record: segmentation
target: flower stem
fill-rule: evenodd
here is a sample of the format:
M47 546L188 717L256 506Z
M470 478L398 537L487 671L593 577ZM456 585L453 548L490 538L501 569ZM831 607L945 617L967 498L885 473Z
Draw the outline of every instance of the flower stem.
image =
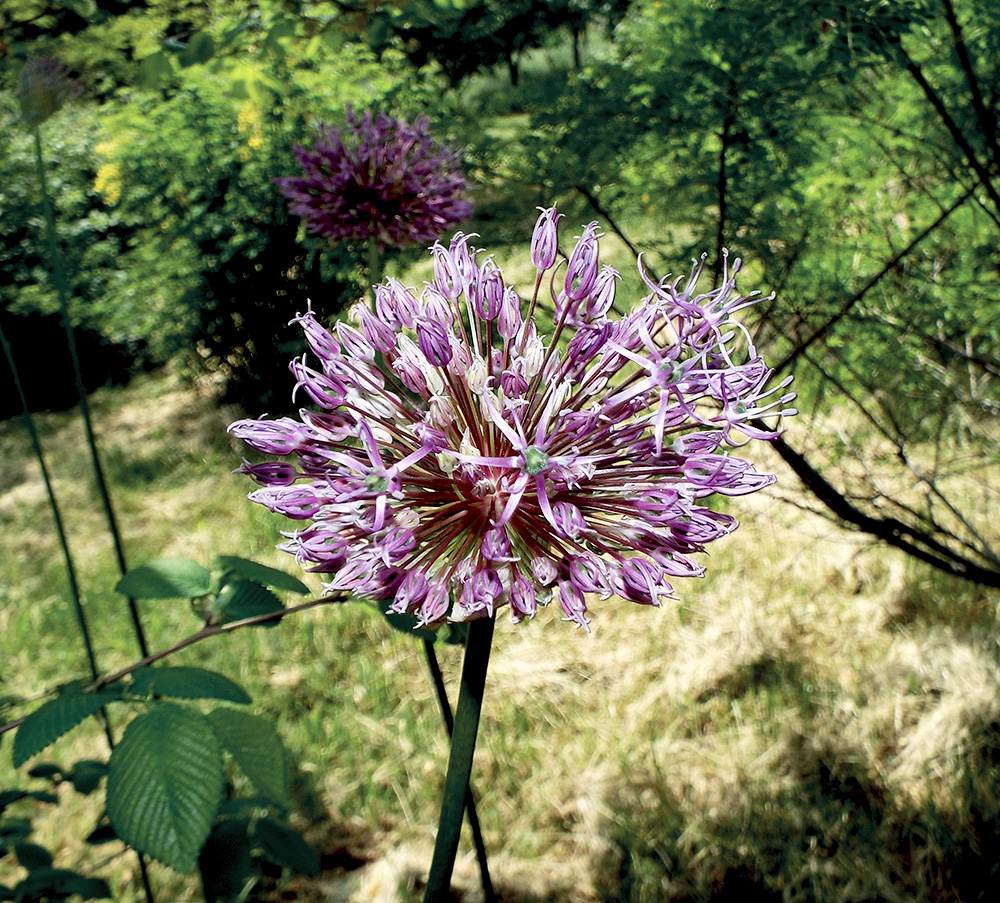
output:
M80 409L98 490L105 512L120 572L124 575L127 569L123 546L98 450L86 391L83 381L78 352L68 309L68 291L57 243L57 234L52 202L48 191L41 143L40 128L33 128L36 170L47 228L49 259L53 281L57 294L75 379ZM149 652L135 600L129 597L128 605L136 639L141 655L146 656Z
M378 241L375 236L370 236L367 242L367 259L366 264L368 280L372 293L372 310L375 310L375 301L374 286L378 284L382 281L382 275L381 256L379 252Z
M465 801L465 809L477 854L485 903L497 903L489 872L487 856L476 806L475 795L470 781ZM454 718L448 698L443 676L437 659L433 640L424 639L425 655L435 688L449 738L454 734Z
M493 618L487 617L471 621L469 627L458 702L438 832L423 903L442 903L450 898L450 882L455 863L472 766L487 671L495 623Z
M36 169L46 222L51 272L56 289L73 369L81 414L99 493L104 507L120 571L123 576L127 569L122 543L97 447L68 307L68 291L58 249L55 216L46 181L41 141L40 128L36 125L33 129ZM27 404L22 394L26 424L31 424L30 429L54 513L70 577L78 619L83 636L93 677L97 679L98 669L61 520ZM128 598L128 604L138 647L142 656L148 655L148 646L134 598ZM147 903L153 903L154 897L144 855L137 851L140 878ZM113 750L115 745L112 729L106 714L102 709L104 728L109 747ZM12 356L9 363L17 379Z

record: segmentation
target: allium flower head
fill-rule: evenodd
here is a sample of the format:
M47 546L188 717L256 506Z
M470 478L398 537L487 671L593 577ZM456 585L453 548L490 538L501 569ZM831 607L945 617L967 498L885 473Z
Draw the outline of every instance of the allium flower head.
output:
M275 179L282 192L291 200L290 213L303 217L310 232L336 242L377 240L379 247L427 244L472 213L472 204L463 198L466 186L457 156L430 135L430 119L421 116L411 124L382 113L375 117L368 110L359 121L349 106L345 130L322 126L311 150L296 144L294 151L305 175Z
M59 57L31 57L25 63L20 73L18 85L18 96L23 120L30 129L40 125L62 107L64 103L77 95L79 91L79 83L70 77L68 69Z
M537 275L531 300L525 304L494 263L469 246L470 236L457 234L447 248L434 244L434 280L418 295L395 280L376 287L375 312L362 302L352 308L357 324L324 329L310 311L298 317L316 362L293 361L296 389L315 405L296 418L242 420L230 430L255 449L287 460L241 466L261 487L250 498L289 517L311 522L281 545L310 570L331 575L326 587L392 600L392 610L414 614L425 626L491 616L507 605L516 623L556 597L566 619L587 627L587 598L615 596L655 607L672 596L672 579L704 573L690 556L737 527L735 519L704 504L714 494L732 496L755 492L775 480L729 452L735 446L778 434L760 426L759 417L787 413L787 381L769 389L770 372L746 331L731 315L758 300L735 290L740 261L727 265L719 288L697 293L704 258L687 277L655 284L642 272L650 293L625 317L610 316L618 273L598 264L598 227L588 225L572 254L561 286L545 248L558 221L554 209L541 213L532 249ZM543 285L548 285L555 323L551 340L539 335L532 317Z

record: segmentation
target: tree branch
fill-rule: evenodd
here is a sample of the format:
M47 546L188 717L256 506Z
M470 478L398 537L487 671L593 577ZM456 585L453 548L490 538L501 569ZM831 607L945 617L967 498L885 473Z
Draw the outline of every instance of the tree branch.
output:
M149 655L113 673L99 677L84 689L84 692L94 692L131 674L140 668L150 665L209 637L232 632L246 627L257 626L321 605L342 602L348 596L344 592L333 595L316 598L297 605L264 614L212 626L207 625L200 630L165 648ZM18 727L24 722L25 717L0 725L0 735Z
M972 190L968 190L923 230L905 247L892 256L875 275L868 280L863 287L849 298L834 315L788 353L773 369L778 372L788 369L814 344L822 338L854 308L872 288L876 285L906 257L929 235L935 230L972 195Z
M843 524L848 524L879 539L911 556L944 572L990 588L1000 588L1000 569L984 567L955 552L926 533L893 517L873 517L855 506L814 468L803 455L790 447L780 436L772 445L778 454L799 478L805 487ZM761 421L755 421L754 425L762 429L768 428Z

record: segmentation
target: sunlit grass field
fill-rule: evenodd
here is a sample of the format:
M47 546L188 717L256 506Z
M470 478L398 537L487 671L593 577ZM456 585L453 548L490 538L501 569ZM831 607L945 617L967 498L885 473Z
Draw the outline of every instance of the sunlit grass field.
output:
M777 498L797 499L795 479L780 472L778 491L735 501L743 526L713 550L706 579L679 584L677 604L655 611L612 600L594 603L592 633L575 630L550 609L520 627L500 618L473 778L495 883L504 901L641 901L763 898L793 901L970 900L997 881L989 847L1000 826L997 774L1000 702L995 596L936 575ZM303 899L416 900L433 844L448 748L419 643L393 630L363 602L314 609L275 628L213 638L179 654L174 663L214 668L244 684L258 711L274 718L295 763L296 823L325 858L321 879L294 879L284 893ZM99 437L131 564L162 556L187 556L208 565L217 554L235 554L294 571L294 561L273 550L285 523L246 501L247 480L231 473L243 453L224 433L237 411L215 409L208 388L191 388L165 370L93 397ZM7 717L23 714L60 682L87 672L41 480L19 421L0 423L0 655ZM138 657L124 600L112 591L117 575L77 418L71 413L39 417L45 449L68 527L103 672ZM56 864L99 874L111 882L117 900L137 899L134 858L115 844L89 848L81 841L100 817L100 795L85 799L63 786L60 805L18 804L35 823L35 839L56 852ZM140 607L155 650L199 627L185 602L146 602ZM89 724L74 731L41 758L64 763L107 754L101 731ZM198 899L198 883L153 865L159 899ZM467 837L456 874L465 899L477 899L478 875ZM10 767L10 742L3 742L0 788L40 786ZM461 651L446 645L438 651L454 696Z

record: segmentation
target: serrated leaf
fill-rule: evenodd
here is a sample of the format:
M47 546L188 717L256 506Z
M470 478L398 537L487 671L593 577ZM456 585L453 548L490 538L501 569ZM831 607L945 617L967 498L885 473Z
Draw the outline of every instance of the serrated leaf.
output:
M137 850L157 859L179 872L185 873L194 870L198 853L209 834L214 816L222 795L224 779L220 748L212 723L198 711L169 703L160 703L131 722L111 757L106 795L108 817L119 838Z
M14 891L15 897L20 900L60 899L75 894L87 899L111 898L110 887L101 879L87 878L68 870L48 867L35 870L15 886Z
M232 757L240 769L268 801L287 809L292 805L289 788L287 762L283 745L277 731L267 719L243 711L226 708L216 708L208 716L222 746Z
M318 874L320 870L319 858L313 849L308 845L300 834L290 827L269 818L264 818L257 821L254 833L255 845L260 847L265 858L272 862L288 868L299 874L308 875Z
M53 862L52 854L46 849L38 844L27 842L15 843L13 850L19 864L29 872L38 869L51 867Z
M192 560L184 558L162 558L152 560L127 572L118 582L115 587L116 591L130 598L188 598L206 595L211 589L211 575L210 571Z
M253 561L233 556L218 556L217 561L218 570L231 571L263 586L301 594L309 594L309 588L299 579L282 571L263 565Z
M74 765L70 779L76 792L87 796L98 788L102 779L108 772L108 763L100 761L87 759L78 761Z
M95 714L108 702L120 698L120 691L117 687L85 694L81 689L69 689L58 696L46 702L27 717L17 730L13 746L13 763L16 768L47 747L87 718Z
M246 579L241 579L228 584L224 587L210 606L212 624L245 619L284 610L284 606L274 593L257 583ZM261 623L261 627L274 627L279 623L280 617Z
M175 698L192 699L218 699L247 705L252 701L248 694L237 684L228 678L215 672L195 667L183 666L140 667L133 673L132 692L141 695L156 695Z

